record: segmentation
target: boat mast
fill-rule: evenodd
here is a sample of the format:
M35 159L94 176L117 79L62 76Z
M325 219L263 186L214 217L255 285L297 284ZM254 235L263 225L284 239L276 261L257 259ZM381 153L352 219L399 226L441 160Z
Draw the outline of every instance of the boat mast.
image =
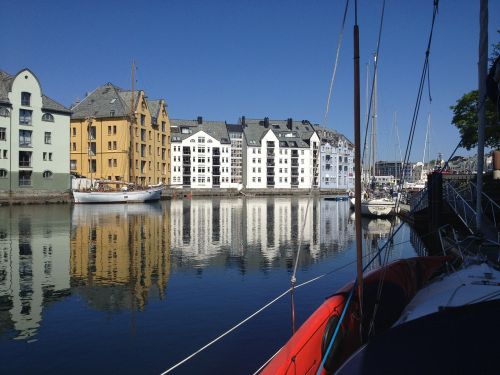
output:
M355 150L355 222L356 244L357 266L357 282L360 311L361 312L360 325L362 321L363 293L362 237L361 218L361 157L360 148L361 144L360 121L360 80L359 57L359 29L357 19L357 0L355 0L355 23L353 32L354 36L354 128Z
M370 146L371 150L371 157L370 155L371 163L371 173L372 177L377 175L376 170L376 158L377 152L376 148L377 142L377 137L376 133L377 129L377 83L378 69L375 69L375 73L374 77L373 88L374 96L373 94L372 113L372 121L371 144ZM377 67L377 56L374 52L374 66Z
M486 93L487 65L488 37L488 0L480 0L480 26L479 49L478 78L479 93L478 102L478 147L477 162L476 217L476 226L478 231L481 230L483 219L482 204L481 206L482 200L484 160L485 128L485 115Z
M129 154L129 158L130 170L129 168L131 182L135 184L136 183L135 178L135 164L133 135L134 119L135 121L134 110L134 92L135 70L135 63L136 62L132 61L131 80L132 80L131 85L132 91L130 103L130 115L129 113L130 121L130 135Z

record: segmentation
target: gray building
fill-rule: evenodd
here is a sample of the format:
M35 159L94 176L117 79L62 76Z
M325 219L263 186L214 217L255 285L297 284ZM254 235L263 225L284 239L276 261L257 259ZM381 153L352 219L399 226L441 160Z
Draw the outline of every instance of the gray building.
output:
M71 112L65 107L43 94L41 85L37 77L28 69L23 69L14 76L0 70L0 191L7 192L63 192L70 189L69 141L70 118Z
M320 152L320 189L340 189L345 190L354 189L354 145L343 135L333 130L315 126L315 129L321 141Z

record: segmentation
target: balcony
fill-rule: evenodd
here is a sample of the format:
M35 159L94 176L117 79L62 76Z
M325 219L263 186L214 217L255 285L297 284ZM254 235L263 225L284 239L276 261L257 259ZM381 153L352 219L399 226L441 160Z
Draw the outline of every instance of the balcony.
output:
M191 183L191 179L190 176L184 177L183 178L183 186L186 187L190 187Z
M267 152L267 156L270 157L274 157L275 155L274 149L268 149Z
M213 165L216 166L220 166L220 157L216 156L214 156L213 159Z
M267 186L271 186L274 187L275 183L274 178L268 178L267 181Z
M274 168L267 168L267 175L270 176L274 176L275 174Z
M191 173L191 167L183 167L183 175L190 175Z
M291 157L294 158L298 157L299 156L298 151L299 150L292 150L291 153Z
M299 173L299 171L297 167L293 167L292 166L291 171L292 176L297 176Z
M212 150L212 154L214 157L216 156L220 156L220 150L219 148L215 148L215 146ZM215 158L213 159L215 160Z
M190 147L183 147L183 155L189 155L191 154L191 150Z
M188 156L184 156L183 159L183 164L186 165L190 165L191 163L191 158Z
M291 164L292 167L298 167L299 165L298 159L292 159Z
M31 162L32 158L32 153L30 152L20 151L19 154L19 167L22 168L31 168L32 166Z
M276 147L274 145L274 141L267 141L267 146L268 148L272 148Z
M220 186L220 177L217 176L216 178L214 175L213 180L213 186Z
M273 166L273 167L275 166L275 162L274 159L268 159L267 162L267 166Z
M299 183L299 182L298 178L294 177L292 177L291 181L291 185L292 189L294 187L298 187Z
M212 171L213 176L219 176L220 174L220 168L218 167L213 167L213 171Z

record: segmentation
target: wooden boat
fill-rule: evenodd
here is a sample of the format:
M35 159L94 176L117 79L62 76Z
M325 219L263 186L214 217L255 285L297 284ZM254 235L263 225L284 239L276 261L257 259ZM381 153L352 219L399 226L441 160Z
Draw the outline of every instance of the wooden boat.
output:
M379 283L382 282L384 292L381 297L374 325L376 331L387 330L399 317L404 308L416 294L419 289L424 285L435 275L440 273L449 257L420 257L395 261L385 267L372 271L364 276L364 311L363 332L360 331L360 322L356 317L361 316L356 294L352 297L352 302L348 307L337 337L329 356L321 373L328 373L334 371L353 353L360 348L363 342L363 337L367 337L367 331L378 296ZM261 374L308 374L317 372L344 308L353 282L342 288L335 294L326 300L304 323L263 370Z
M74 203L140 203L160 200L163 188L162 184L157 186L153 186L143 189L132 190L130 185L118 190L109 190L105 189L99 190L79 191L73 190Z

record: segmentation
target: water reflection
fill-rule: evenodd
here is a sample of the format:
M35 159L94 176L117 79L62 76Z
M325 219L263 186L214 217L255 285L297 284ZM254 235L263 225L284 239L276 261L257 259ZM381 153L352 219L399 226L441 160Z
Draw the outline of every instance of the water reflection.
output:
M7 208L0 210L0 335L7 332L14 332L13 338L31 341L36 334L41 324L43 307L49 303L62 299L70 294L70 276L68 270L70 254L69 247L69 221L63 218L68 216L70 207L66 206L49 206L41 210L35 210L30 207L19 207Z
M0 207L0 335L31 341L37 336L44 310L49 303L78 295L76 300L100 312L133 311L144 311L153 300L166 300L167 286L173 273L196 270L198 276L205 268L224 269L232 268L243 274L266 274L275 269L292 269L299 244L301 248L300 266L303 270L336 254L347 250L354 239L354 225L347 202L328 201L322 198L292 197L250 197L244 198L202 198L190 200L176 200L153 204L116 205L38 206ZM388 235L391 223L384 220L363 220L365 251L374 252L379 242ZM85 311L78 318L85 323Z
M347 204L316 198L310 199L306 197L287 198L254 197L243 199L209 199L175 200L171 202L171 217L172 253L175 258L175 263L181 266L205 267L209 265L224 262L227 258L238 259L243 273L247 267L257 267L264 270L282 264L291 265L299 244L303 250L302 254L301 265L310 264L326 254L343 249L353 240L354 232L349 217L349 209Z
M162 300L170 273L170 216L168 211L163 211L161 204L135 204L133 205L76 205L73 209L71 220L71 256L70 260L71 286L75 292L85 297L90 305L96 309L110 311L124 309L143 309L151 292Z

